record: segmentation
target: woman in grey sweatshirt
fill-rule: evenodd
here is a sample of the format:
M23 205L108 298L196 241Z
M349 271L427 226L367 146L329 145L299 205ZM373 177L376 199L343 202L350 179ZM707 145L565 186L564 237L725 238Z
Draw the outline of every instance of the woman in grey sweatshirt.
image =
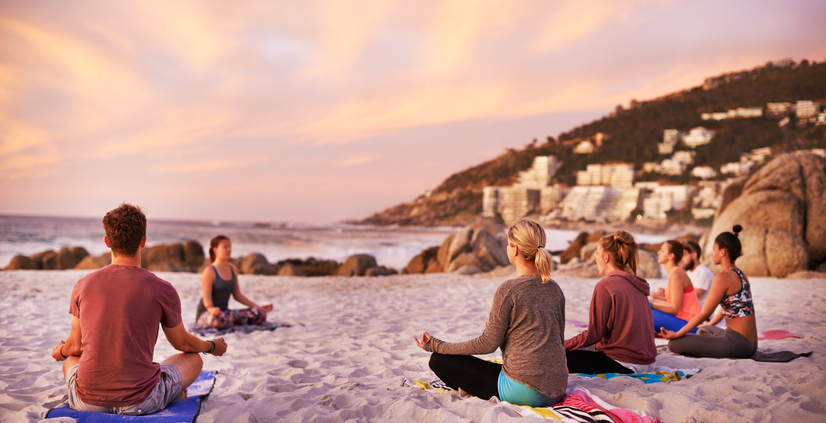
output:
M495 396L501 400L520 405L547 406L555 404L563 399L567 385L568 372L563 344L565 299L559 285L550 278L552 259L550 254L544 247L546 243L545 231L537 222L522 218L508 230L508 243L507 252L510 262L516 266L518 277L506 281L499 286L495 294L491 311L483 333L478 337L464 342L447 343L424 332L421 341L415 339L418 346L432 353L429 366L442 381L454 389L461 388L470 394L485 399ZM489 362L471 355L493 353L498 347L502 352L502 365Z

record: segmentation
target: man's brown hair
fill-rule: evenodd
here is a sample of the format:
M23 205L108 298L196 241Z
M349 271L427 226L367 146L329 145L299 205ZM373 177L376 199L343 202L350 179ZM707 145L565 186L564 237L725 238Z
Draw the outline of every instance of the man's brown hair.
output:
M127 203L122 203L120 206L108 212L103 219L103 226L111 248L112 252L124 256L135 256L146 233L146 228L147 222L146 217L141 208Z

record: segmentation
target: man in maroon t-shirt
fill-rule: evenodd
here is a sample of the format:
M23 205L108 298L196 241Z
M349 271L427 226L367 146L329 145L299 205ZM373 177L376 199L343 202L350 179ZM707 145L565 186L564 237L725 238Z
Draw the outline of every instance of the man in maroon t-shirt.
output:
M72 316L70 336L51 351L56 361L64 361L63 370L69 393L69 405L75 410L117 414L140 415L159 411L175 400L186 398L186 388L196 380L203 366L199 352L221 356L228 346L222 337L206 342L188 333L182 323L180 299L172 285L141 268L141 252L146 242L146 218L139 207L124 203L105 215L103 223L106 234L104 241L112 252L112 264L81 278L73 289L70 306ZM171 356L159 364L153 361L154 349L160 326L172 346L183 353Z

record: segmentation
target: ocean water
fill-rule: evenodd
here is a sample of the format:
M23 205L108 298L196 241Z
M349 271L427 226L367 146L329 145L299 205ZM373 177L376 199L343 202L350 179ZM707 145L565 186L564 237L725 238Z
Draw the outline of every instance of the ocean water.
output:
M440 245L446 236L458 230L454 227L421 228L417 227L384 227L337 224L314 225L310 224L201 221L172 221L151 219L147 226L147 246L191 240L199 241L207 254L210 238L221 233L232 238L233 258L255 252L263 254L271 263L290 258L305 259L311 257L341 261L354 254L369 254L374 256L379 264L398 269L405 267L409 260L428 247ZM91 255L99 255L108 251L103 241L104 233L100 218L45 217L39 216L0 216L0 266L4 266L17 254L29 255L42 251L78 246L84 247ZM548 250L564 250L580 231L546 229ZM642 242L659 242L667 238L662 236L648 235L637 238Z

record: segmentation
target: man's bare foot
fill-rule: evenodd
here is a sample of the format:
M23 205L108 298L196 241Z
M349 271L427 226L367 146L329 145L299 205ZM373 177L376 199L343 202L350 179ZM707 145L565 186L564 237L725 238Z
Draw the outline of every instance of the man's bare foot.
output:
M178 401L183 399L187 397L187 389L183 389L179 396L177 397L175 401Z

